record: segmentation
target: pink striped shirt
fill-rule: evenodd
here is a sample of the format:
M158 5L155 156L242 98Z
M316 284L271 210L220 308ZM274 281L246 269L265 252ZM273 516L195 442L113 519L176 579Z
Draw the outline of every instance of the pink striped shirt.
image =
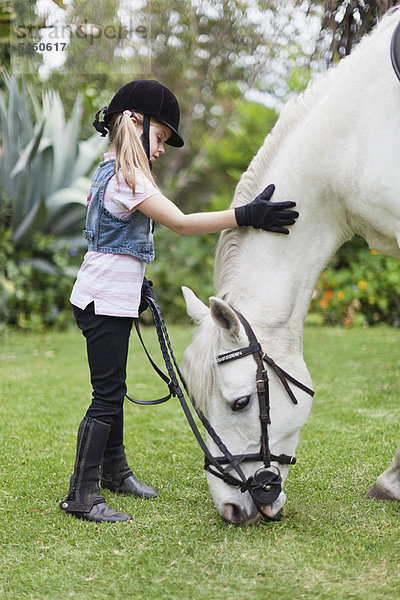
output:
M85 256L71 294L70 300L72 304L83 310L93 301L95 306L95 313L108 316L137 317L142 285L145 269L145 263L130 255L106 253L88 251ZM141 202L159 192L156 188L140 170L135 169L136 182L134 195L123 179L122 172L119 177L121 183L118 185L115 174L110 180L107 186L104 197L104 205L108 211L119 217L126 217L133 213ZM103 159L108 160L115 158L115 153L106 153Z

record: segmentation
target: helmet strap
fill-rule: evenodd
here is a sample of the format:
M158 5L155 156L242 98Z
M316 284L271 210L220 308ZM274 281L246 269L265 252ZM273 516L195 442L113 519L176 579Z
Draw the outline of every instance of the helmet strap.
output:
M150 158L150 116L146 114L144 114L143 123L143 132L141 136L141 141L147 157L149 161L150 170L152 168L152 164Z

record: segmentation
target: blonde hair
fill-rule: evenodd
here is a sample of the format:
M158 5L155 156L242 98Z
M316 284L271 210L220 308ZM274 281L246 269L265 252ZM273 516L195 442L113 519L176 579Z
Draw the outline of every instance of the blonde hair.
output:
M143 114L132 112L131 116L123 113L118 113L112 116L110 122L110 146L116 152L115 169L116 177L119 185L119 169L121 169L124 180L131 189L133 194L135 193L136 176L135 175L135 168L140 169L152 183L157 187L154 181L146 154L134 123L131 117L135 117L139 125L143 125Z

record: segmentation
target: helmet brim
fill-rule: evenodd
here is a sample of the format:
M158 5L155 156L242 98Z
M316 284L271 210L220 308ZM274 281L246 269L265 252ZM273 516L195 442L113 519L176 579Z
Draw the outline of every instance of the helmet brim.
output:
M171 131L171 135L170 136L165 142L165 143L174 147L181 147L185 144L183 139L175 127L173 127L170 123L165 120L157 118L156 120L158 121L167 127ZM151 116L150 116L150 118L156 118Z
M165 142L165 143L174 147L181 147L185 144L182 138L178 132L172 127L167 123L163 122L163 124L167 126L171 131L171 135Z

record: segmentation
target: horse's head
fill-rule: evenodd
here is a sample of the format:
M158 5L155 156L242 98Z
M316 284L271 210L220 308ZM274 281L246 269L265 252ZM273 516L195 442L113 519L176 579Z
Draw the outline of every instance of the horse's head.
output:
M210 297L210 308L206 307L189 288L183 288L188 313L199 326L191 343L186 350L183 363L183 371L191 394L197 406L203 413L232 455L259 454L261 438L260 409L257 390L257 365L252 354L236 360L217 362L217 357L249 346L248 335L235 311L222 298ZM270 383L270 415L271 423L268 427L269 449L273 455L293 455L297 445L300 429L306 420L311 406L311 397L303 392L295 393L300 402L295 406L284 390L275 373L268 371ZM207 472L208 485L219 513L224 519L234 523L250 523L260 518L259 512L249 492L227 483ZM286 500L283 490L271 504L263 506L262 510L270 518L277 517ZM261 460L240 463L246 478L254 474L263 464ZM207 446L214 457L221 456L221 451L207 433ZM288 473L288 465L273 463L279 467L283 483Z

